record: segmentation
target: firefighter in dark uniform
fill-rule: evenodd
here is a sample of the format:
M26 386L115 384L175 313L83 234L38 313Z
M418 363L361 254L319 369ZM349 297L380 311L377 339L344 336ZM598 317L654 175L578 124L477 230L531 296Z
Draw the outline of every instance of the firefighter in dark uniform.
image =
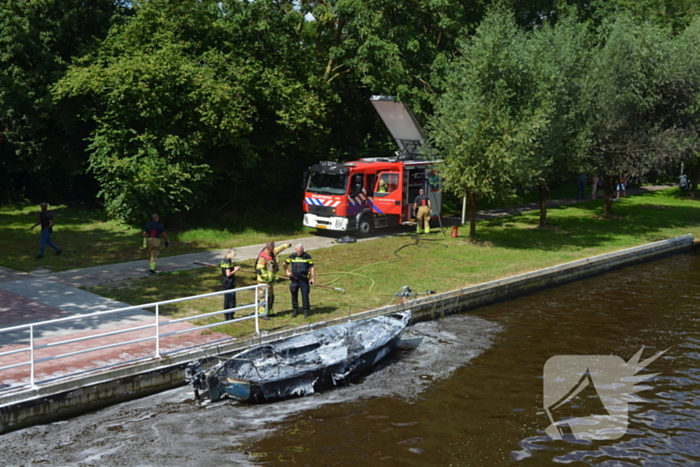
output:
M430 225L431 205L429 197L425 193L424 189L420 188L419 195L415 198L414 205L414 215L417 220L417 233L421 233L422 226L425 233L430 233Z
M286 243L276 248L274 242L268 242L258 256L255 267L256 275L256 280L258 284L264 283L268 285L268 315L273 316L274 294L274 284L278 270L278 254L285 249L290 247L292 244ZM258 288L258 302L265 302L265 288ZM259 307L259 314L264 313L265 307ZM262 319L269 319L267 315Z
M240 266L233 266L233 259L237 252L231 247L220 264L222 276L222 283L224 290L231 290L236 288L236 278L235 273L240 270ZM236 292L231 292L233 293L224 294L224 310L234 309L236 306ZM226 320L233 320L235 312L229 312L224 314Z
M290 288L293 312L292 317L296 317L298 313L298 292L301 290L304 317L307 317L310 310L310 303L309 299L310 285L313 285L315 281L315 267L311 256L305 252L302 244L295 245L295 252L286 259L284 265L285 270L290 280Z

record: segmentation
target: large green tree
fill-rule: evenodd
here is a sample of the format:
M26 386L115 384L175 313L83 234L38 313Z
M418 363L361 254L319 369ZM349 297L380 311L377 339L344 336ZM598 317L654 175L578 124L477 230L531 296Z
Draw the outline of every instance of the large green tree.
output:
M503 198L538 175L535 154L544 138L543 134L547 129L550 108L532 105L538 91L529 56L526 33L517 26L513 13L502 8L495 8L490 11L473 36L464 40L460 55L448 67L444 84L446 92L441 95L436 106L436 117L428 124L433 142L444 160L442 171L445 178L445 189L460 195L464 193L470 205L470 239L476 238L476 210L480 200Z
M234 0L190 2L171 0L155 0L134 3L135 14L122 25L113 28L99 52L73 67L55 89L57 98L63 101L81 99L85 104L85 116L97 125L90 137L90 168L101 184L100 194L110 215L136 224L145 213L156 210L164 214L191 209L204 203L207 194L219 194L218 201L235 199L239 203L248 203L253 199L272 201L266 194L282 177L288 178L289 161L313 136L325 111L305 73L297 28L302 17L291 3L263 0L252 2Z
M581 148L586 154L591 166L605 182L604 217L611 214L614 191L620 177L624 175L642 180L648 172L658 166L660 139L663 135L663 130L658 119L649 117L662 98L661 89L668 75L669 59L672 52L670 38L667 30L649 23L638 23L625 14L608 19L600 28L597 44L592 51L591 61L584 79L581 107L585 122L580 133Z
M688 26L695 16L700 15L700 0L593 0L581 6L587 10L589 15L601 22L617 14L625 14L637 22L651 22L658 26L670 28L674 31L681 31Z
M429 108L434 98L430 80L433 64L437 60L450 56L456 51L456 40L465 28L474 27L482 17L485 1L465 2L452 0L301 0L302 11L314 19L306 25L312 36L313 50L319 59L324 79L330 83L344 78L364 88L367 94L391 94L404 101L411 101L418 114Z
M326 130L319 141L319 157L337 160L351 160L359 157L391 155L396 149L395 144L369 102L369 97L374 94L394 95L408 105L421 122L432 113L432 106L438 91L432 85L430 78L435 67L448 61L457 49L456 41L462 30L474 28L482 18L485 1L463 2L455 0L301 0L300 5L306 19L302 27L302 45L308 53L307 63L315 69L315 75L324 82L323 97L328 109L324 123Z
M581 122L577 110L577 103L581 96L581 78L588 63L588 55L590 40L586 25L578 21L576 15L572 14L555 23L547 22L541 27L531 32L528 37L528 67L532 70L535 90L528 104L533 110L523 115L525 119L531 116L544 116L544 127L532 139L533 156L536 160L532 183L538 188L539 194L540 217L539 224L543 228L547 223L547 199L550 186L557 181L567 179L571 173L577 173L582 170L583 163L575 146L576 136Z
M680 163L685 164L686 172L691 178L691 196L697 198L698 185L700 181L700 51L697 46L700 41L700 16L694 19L689 26L679 33L674 39L669 74L662 87L662 96L654 111L653 115L660 120L669 137L664 139L664 149L670 154L666 174L677 176Z
M56 104L52 99L50 88L65 72L73 60L93 49L101 38L107 34L111 18L119 11L114 0L86 0L79 3L67 0L0 0L0 182L6 199L16 199L24 195L65 198L71 194L86 195L81 186L85 181L84 137L86 133L85 128L77 123L74 109Z

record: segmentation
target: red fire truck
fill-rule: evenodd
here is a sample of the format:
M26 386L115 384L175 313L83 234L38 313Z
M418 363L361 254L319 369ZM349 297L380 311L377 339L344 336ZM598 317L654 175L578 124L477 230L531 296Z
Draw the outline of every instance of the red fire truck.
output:
M399 150L391 157L367 158L349 162L322 162L311 167L306 182L304 208L304 226L337 231L357 231L360 236L368 235L376 228L413 224L414 200L422 187L429 196L434 218L441 216L442 203L441 180L437 170L439 161L429 161L421 157L421 149L424 145L425 136L418 122L403 104L388 96L373 96L370 100L399 146Z

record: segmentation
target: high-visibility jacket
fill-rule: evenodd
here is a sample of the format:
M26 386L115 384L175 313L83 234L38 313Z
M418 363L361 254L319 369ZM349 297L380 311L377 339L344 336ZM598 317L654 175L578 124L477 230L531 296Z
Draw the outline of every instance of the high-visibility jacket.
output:
M256 278L258 282L262 282L269 283L275 280L277 271L279 270L277 255L284 250L292 246L290 244L286 243L274 249L271 254L265 249L260 253L257 259L255 268L256 272Z
M227 289L231 289L236 287L236 278L235 274L227 275L227 271L234 269L233 261L230 259L225 259L221 261L220 265L222 276L222 285Z
M301 256L294 252L284 262L291 267L292 279L299 280L306 280L310 279L311 269L315 266L312 257L307 252L303 252Z

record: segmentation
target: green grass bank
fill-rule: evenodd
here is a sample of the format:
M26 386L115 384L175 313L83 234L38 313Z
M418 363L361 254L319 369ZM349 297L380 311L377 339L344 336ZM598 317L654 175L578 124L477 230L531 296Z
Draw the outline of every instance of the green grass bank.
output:
M38 219L39 207L0 207L0 265L18 271L29 272L40 267L56 272L95 266L141 260L146 260L146 253L140 249L142 239L141 230L107 220L101 211L78 205L59 205L48 208L53 212L55 225L52 240L66 253L57 257L51 248L47 247L45 258L35 260L39 250L40 228L29 229ZM249 245L289 238L296 238L310 235L311 230L301 225L301 217L285 217L266 215L255 216L248 213L237 217L211 216L210 220L192 219L188 225L180 219L171 223L168 219L162 219L171 241L170 247L162 252L162 257L229 248L234 245ZM149 218L144 220L144 225L148 222Z
M292 319L288 289L283 280L276 285L275 319L262 323L262 329L274 331L312 321L328 320L393 303L402 286L407 285L415 292L422 293L431 290L442 292L536 270L584 258L690 233L700 238L700 202L683 198L677 188L629 197L615 203L613 217L602 219L602 199L551 209L548 217L550 224L547 228L538 228L538 213L534 212L479 222L477 230L479 241L471 244L465 237L452 238L439 232L417 237L405 235L340 246L311 252L317 267L317 279L319 283L346 289L346 294L323 288L311 288L312 314L308 320L300 316ZM134 305L221 290L219 269L205 268L147 277L90 288L91 292ZM161 307L161 313L173 317L216 311L221 308L222 296ZM214 329L238 337L250 335L253 331L253 322L224 324ZM254 283L251 274L239 273L239 287ZM252 294L240 293L239 303L251 302ZM254 268L251 260L239 264L248 269Z

